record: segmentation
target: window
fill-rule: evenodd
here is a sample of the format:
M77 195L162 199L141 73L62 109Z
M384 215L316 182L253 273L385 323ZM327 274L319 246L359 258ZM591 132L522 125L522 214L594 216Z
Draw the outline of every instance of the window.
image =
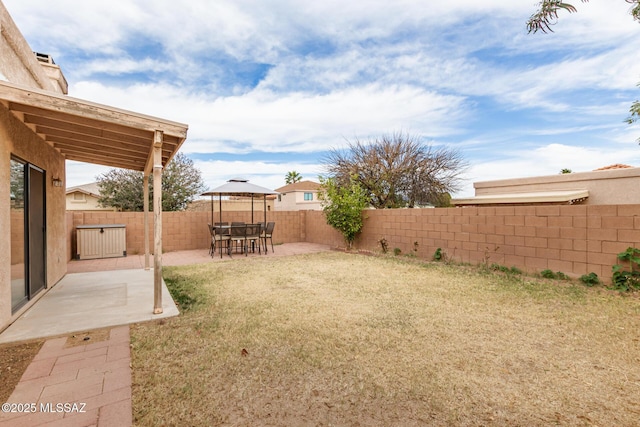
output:
M304 201L312 201L313 199L313 193L307 192L305 192L304 195Z
M74 192L73 195L74 202L75 201L86 201L85 199L85 195L82 193L78 192Z

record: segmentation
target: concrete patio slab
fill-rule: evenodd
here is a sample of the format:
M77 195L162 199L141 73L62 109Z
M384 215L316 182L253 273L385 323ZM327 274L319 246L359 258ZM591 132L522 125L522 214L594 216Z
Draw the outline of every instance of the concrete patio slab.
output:
M0 334L0 343L5 343L66 334L74 332L147 321L176 316L179 312L164 282L162 291L163 313L153 315L153 270L136 269L131 270L97 271L68 274L59 282L32 307Z

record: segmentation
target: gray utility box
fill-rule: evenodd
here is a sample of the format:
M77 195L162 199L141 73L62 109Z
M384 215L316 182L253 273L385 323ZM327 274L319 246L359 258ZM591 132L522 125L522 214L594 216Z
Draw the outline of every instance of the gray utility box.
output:
M90 259L120 257L126 256L126 228L125 224L106 224L102 225L81 225L76 227L77 236L76 245L77 250L76 255L76 259Z

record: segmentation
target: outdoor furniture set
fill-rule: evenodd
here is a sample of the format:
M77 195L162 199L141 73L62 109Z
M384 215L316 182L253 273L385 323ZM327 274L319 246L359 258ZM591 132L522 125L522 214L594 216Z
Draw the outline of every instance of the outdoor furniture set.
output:
M209 252L212 258L217 248L221 258L224 249L230 257L233 250L248 255L249 250L255 253L257 247L258 253L262 253L262 247L264 247L264 253L267 254L267 239L271 240L272 253L273 249L272 233L275 227L275 222L250 224L246 224L241 222L218 222L213 224L208 224L209 231L211 236L211 242Z

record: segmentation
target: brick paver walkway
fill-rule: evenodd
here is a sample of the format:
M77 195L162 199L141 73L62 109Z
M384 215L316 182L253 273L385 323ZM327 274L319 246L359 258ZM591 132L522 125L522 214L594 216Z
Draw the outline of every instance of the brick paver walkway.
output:
M131 366L129 325L111 328L108 340L65 348L67 337L48 339L25 372L0 414L0 426L18 426L22 427L39 426L51 427L56 426L132 426L131 379ZM14 412L6 412L5 409L26 410L34 410L34 413Z

